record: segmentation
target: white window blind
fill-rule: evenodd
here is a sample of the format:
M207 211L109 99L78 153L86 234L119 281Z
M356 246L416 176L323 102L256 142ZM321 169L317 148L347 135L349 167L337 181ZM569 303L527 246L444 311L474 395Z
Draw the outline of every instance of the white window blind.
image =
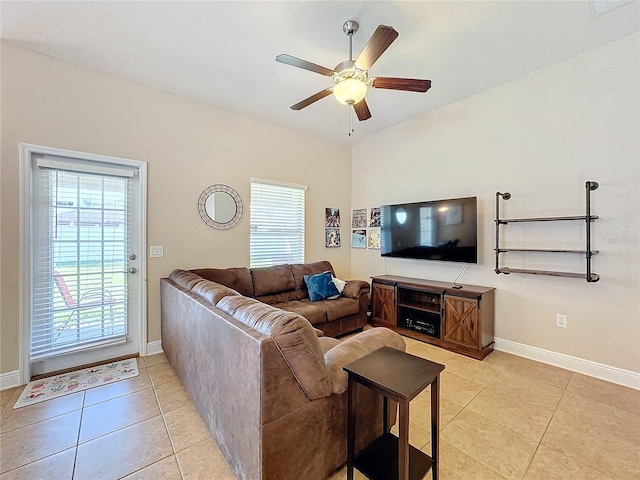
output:
M80 167L72 160L52 158L38 158L34 181L33 252L31 268L31 322L30 359L36 360L95 346L125 341L127 333L127 254L129 250L130 180L134 175L134 169L96 165L93 174L85 164Z
M262 267L285 263L304 263L305 221L305 192L308 186L251 178L250 228L250 267Z

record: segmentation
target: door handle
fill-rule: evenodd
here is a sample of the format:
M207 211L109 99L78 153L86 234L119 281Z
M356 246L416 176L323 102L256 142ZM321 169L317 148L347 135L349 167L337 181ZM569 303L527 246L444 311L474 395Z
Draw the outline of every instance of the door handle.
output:
M136 274L138 270L134 267L131 267L127 269L127 273L132 274Z
M129 260L136 260L137 258L136 254L130 254L128 257Z

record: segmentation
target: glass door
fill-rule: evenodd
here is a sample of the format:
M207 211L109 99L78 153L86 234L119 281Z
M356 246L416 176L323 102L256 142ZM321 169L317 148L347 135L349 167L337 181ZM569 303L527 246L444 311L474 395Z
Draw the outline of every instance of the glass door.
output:
M136 168L72 158L45 155L33 158L33 204L31 208L30 317L29 359L31 376L132 354L139 353L139 316L136 304L140 301L137 283L139 252L135 251L136 237L139 231L139 176Z

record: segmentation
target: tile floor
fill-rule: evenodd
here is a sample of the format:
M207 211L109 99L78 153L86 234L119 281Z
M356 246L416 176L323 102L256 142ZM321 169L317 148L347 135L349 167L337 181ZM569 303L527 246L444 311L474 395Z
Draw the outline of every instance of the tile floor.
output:
M407 352L447 365L441 378L441 480L615 480L640 480L640 392L501 352L495 352L480 362L407 338ZM213 479L222 480L235 478L164 356L160 354L138 360L141 376L16 410L11 409L22 389L0 391L0 479L92 480L125 478L129 480ZM430 453L430 398L428 389L410 403L410 443ZM331 480L346 479L344 466L330 476Z

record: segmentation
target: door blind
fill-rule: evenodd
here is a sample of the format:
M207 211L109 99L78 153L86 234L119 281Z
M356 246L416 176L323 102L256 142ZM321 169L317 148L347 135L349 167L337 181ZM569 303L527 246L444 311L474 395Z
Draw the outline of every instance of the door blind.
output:
M250 267L262 267L285 263L304 263L305 223L305 192L307 187L303 185L287 184L251 178L250 228Z
M127 255L129 251L130 225L130 181L135 171L120 167L78 165L72 161L43 158L37 160L37 170L34 180L33 252L31 270L31 320L30 359L36 360L96 346L126 341L127 332Z

